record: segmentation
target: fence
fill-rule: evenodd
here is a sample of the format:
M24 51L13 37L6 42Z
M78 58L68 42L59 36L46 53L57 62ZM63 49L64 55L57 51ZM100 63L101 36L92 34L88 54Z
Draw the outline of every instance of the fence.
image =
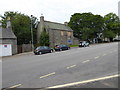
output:
M18 54L19 53L29 52L32 51L32 45L30 44L23 44L21 45L17 45Z

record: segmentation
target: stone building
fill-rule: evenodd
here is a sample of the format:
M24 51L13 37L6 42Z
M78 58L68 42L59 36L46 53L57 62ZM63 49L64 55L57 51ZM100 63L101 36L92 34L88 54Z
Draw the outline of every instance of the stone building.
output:
M11 27L11 22L10 22L10 19L7 20L7 27L6 28L2 28L2 24L0 23L0 45L1 45L1 48L3 44L4 46L10 45L11 46L11 52L12 54L16 54L17 53L17 37L14 34L12 30L12 27ZM6 54L2 51L3 54ZM6 51L6 52L8 52ZM2 49L3 50L3 49ZM6 50L7 50L7 49Z
M71 45L73 44L73 31L67 24L67 22L64 23L64 24L48 21L44 20L44 16L41 16L40 19L40 23L38 24L37 35L37 41L39 44L40 33L44 30L49 33L49 38L50 46L53 47L56 45L62 44Z

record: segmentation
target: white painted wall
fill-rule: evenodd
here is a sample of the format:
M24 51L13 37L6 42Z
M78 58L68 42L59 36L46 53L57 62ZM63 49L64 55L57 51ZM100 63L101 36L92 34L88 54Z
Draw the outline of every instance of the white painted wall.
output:
M0 44L0 56L11 56L12 54L12 48L11 44Z

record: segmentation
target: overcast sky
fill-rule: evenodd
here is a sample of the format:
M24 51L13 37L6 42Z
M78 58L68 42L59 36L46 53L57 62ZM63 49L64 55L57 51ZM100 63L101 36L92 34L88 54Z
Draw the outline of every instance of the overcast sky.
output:
M120 0L1 0L0 3L0 14L2 14L3 15L5 11L17 11L25 14L30 16L31 15L37 16L38 20L42 13L44 16L45 20L56 22L63 23L66 21L68 22L70 19L71 15L73 15L75 13L92 12L94 14L98 14L103 16L111 12L116 13L118 16L118 1L120 1Z

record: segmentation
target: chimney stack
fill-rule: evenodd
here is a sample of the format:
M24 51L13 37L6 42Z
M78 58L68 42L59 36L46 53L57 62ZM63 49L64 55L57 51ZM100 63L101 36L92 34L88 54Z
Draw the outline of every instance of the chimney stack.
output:
M42 31L43 33L44 27L44 17L41 13L40 22L39 26L38 24L37 35L37 43L39 43L40 35Z
M6 24L7 23L6 29L7 28L11 28L11 24L10 17L8 17L7 20Z
M43 32L44 28L44 16L41 16L40 19L40 33Z
M64 22L65 25L68 26L68 22Z

